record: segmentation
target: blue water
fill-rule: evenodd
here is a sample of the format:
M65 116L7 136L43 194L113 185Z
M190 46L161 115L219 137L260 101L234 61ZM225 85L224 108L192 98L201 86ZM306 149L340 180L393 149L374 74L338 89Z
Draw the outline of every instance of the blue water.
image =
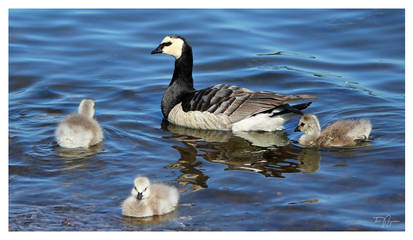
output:
M213 10L46 10L10 9L9 18L9 231L150 230L264 230L269 231L298 230L405 230L405 11L396 9L352 10ZM299 117L293 117L285 126L285 131L274 133L246 133L242 135L223 132L191 130L174 126L162 121L160 100L169 83L173 69L173 57L162 55L150 55L152 51L167 34L181 34L192 45L194 56L194 84L197 89L221 83L233 84L256 90L310 94L320 97L305 111L317 114L322 126L341 118L369 118L373 123L372 140L367 146L347 149L308 149L300 147L296 142L300 134L293 131ZM145 175L156 181L163 181L178 187L182 195L177 211L170 215L145 219L122 218L120 205L132 189L132 180L137 175ZM89 150L76 151L59 148L54 138L54 131L58 122L75 110L83 97L96 100L96 118L104 128L105 142Z

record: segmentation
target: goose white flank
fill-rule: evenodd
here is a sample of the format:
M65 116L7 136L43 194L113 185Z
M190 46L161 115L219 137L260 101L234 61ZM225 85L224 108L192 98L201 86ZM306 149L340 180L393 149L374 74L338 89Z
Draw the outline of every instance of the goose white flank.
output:
M321 131L321 128L318 119L315 115L311 114L306 114L300 118L299 125L295 128L295 131L300 131L304 133L299 139L299 144L306 146L336 147L356 146L358 140L367 140L371 132L372 128L371 122L367 119L349 120L339 120L328 126Z
M147 217L159 215L163 215L171 212L175 210L177 206L179 199L179 192L175 187L171 186L161 183L151 183L147 177L138 177L134 179L134 186L129 197L122 203L122 215L126 216L135 217Z
M294 95L287 95L266 91L256 91L232 85L224 84L220 84L199 90L194 90L192 77L193 61L192 48L183 37L175 35L171 35L164 38L159 46L151 52L153 54L162 53L170 55L175 58L175 67L171 81L162 98L161 107L164 118L174 124L191 128L236 131L273 131L283 129L283 125L293 113L302 115L301 111L309 106L311 102L303 103L289 106L289 102L302 100L319 99L313 96L304 94Z
M94 119L94 115L95 111L94 108L95 102L90 99L83 99L79 105L78 112L70 115L60 122L55 132L57 142L61 147L70 148L87 148L97 144L103 140L103 132L101 127L98 122Z

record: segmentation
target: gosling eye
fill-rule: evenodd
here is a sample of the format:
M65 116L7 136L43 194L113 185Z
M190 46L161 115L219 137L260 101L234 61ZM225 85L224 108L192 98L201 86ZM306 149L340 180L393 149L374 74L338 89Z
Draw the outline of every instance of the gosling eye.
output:
M147 189L147 186L143 191L144 193Z
M306 124L303 123L301 123L300 126L302 127Z
M134 185L134 189L137 191L136 185L135 187Z

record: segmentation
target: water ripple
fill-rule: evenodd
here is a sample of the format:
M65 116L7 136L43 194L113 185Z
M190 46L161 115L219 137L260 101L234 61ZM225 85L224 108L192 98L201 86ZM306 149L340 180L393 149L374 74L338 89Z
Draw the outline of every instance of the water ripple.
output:
M9 231L99 231L224 230L404 230L405 211L405 88L404 9L363 9L357 10L337 9L173 9L10 9L9 17ZM149 54L167 34L182 34L193 47L194 61L194 84L197 89L221 83L233 84L256 90L265 90L288 94L306 93L320 97L305 111L318 114L322 127L340 118L370 118L373 124L372 141L357 148L317 149L303 148L296 142L301 134L293 132L299 117L293 116L282 131L274 133L239 133L193 130L171 125L161 119L160 101L173 73L173 57ZM181 202L176 212L167 216L144 219L130 219L121 216L120 204L130 192L135 175L146 175L155 181L162 181L177 186L181 193ZM60 148L53 135L57 125L66 115L76 111L82 98L96 99L96 118L104 128L105 142L87 150ZM388 217L398 222L390 227L374 221L374 217Z

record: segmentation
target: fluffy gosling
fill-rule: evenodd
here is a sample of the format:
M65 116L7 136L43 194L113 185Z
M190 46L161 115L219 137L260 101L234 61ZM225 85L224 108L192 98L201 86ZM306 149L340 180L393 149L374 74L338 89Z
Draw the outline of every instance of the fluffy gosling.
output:
M152 185L147 177L138 177L134 179L134 187L131 192L131 195L127 199L123 201L122 206L122 215L126 216L135 217L148 217L156 215L163 215L171 212L175 210L177 206L179 198L179 192L175 187L166 185L161 183L153 183Z
M103 132L101 127L97 121L93 117L95 112L94 108L95 102L90 99L83 99L79 105L78 112L70 115L60 122L55 132L57 142L61 147L70 148L80 148L78 147L86 148L95 145L103 140Z
M315 115L311 114L306 114L301 117L298 125L295 129L295 131L300 131L305 133L299 138L299 144L306 146L335 147L345 147L354 146L357 144L357 140L367 140L369 136L372 129L372 126L370 121L366 119L352 120L339 120L328 126L321 131L318 119Z

